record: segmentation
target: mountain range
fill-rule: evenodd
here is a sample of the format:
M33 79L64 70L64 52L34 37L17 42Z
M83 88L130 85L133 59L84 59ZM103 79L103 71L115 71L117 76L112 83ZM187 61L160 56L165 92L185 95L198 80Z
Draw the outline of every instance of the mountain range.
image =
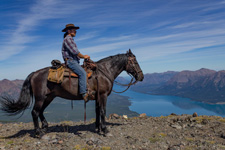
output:
M184 97L189 98L193 100L198 101L209 103L225 103L225 70L220 71L216 71L208 69L203 68L195 71L189 71L187 70L179 72L169 71L162 73L148 73L144 75L144 80L141 82L139 82L133 86L130 88L135 91L140 92L156 95L170 95ZM11 81L6 79L0 81L0 95L9 95L14 97L18 97L21 88L24 80L15 80ZM115 81L125 84L129 83L129 81L122 77L118 77Z
M225 71L219 71L217 72L213 70L205 69L199 69L201 70L193 71L183 71L175 75L162 86L154 90L154 94L158 94L171 95L186 97L190 98L194 100L206 102L211 103L225 102Z
M218 103L225 102L225 72L224 70L220 71L216 71L208 69L203 68L196 71L187 71L189 70L178 72L169 72L161 73L145 74L145 77L143 82L137 83L134 87L133 85L132 90L137 91L143 91L141 92L159 95L170 95L184 97L189 98L193 100L198 101L209 103Z
M170 71L166 71L168 72L160 73L151 73L153 74L148 73L144 75L144 80L141 82L139 82L130 88L134 90L134 91L148 93L152 93L152 91L162 86L168 81L176 74L179 72Z
M7 79L2 79L4 80L0 80L0 95L5 96L9 96L9 95L13 97L18 97L23 83L25 81L23 80L13 80L11 81Z

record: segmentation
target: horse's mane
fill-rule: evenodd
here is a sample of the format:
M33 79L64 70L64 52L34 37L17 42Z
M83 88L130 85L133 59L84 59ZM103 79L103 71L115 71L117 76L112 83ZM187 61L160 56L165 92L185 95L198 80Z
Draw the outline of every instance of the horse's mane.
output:
M98 61L97 62L97 63L101 63L106 62L112 60L114 60L114 62L117 61L121 60L119 61L123 60L127 60L127 57L123 57L127 55L125 54L116 54L118 55L110 56L109 56Z

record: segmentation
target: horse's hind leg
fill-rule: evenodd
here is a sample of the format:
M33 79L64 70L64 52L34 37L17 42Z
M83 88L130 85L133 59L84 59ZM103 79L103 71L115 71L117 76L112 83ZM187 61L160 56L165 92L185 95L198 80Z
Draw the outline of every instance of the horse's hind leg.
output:
M35 100L35 102L32 112L31 112L33 120L35 132L35 135L40 136L42 135L42 132L39 126L38 118L41 110L41 108L43 104L43 100L39 98L36 97Z
M50 96L46 98L42 106L39 116L42 123L42 131L45 132L47 131L48 127L48 123L43 114L45 109L46 109L49 104L51 103L54 98L53 96Z

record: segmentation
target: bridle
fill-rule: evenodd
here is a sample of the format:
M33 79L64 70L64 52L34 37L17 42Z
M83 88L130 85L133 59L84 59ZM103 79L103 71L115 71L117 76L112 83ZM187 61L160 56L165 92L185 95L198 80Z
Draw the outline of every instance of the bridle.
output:
M128 87L124 90L120 92L118 92L114 90L112 90L113 92L118 93L122 93L126 91L131 87L129 86L136 84L138 81L137 80L133 82L134 78L132 75L132 74L127 72L127 73L131 78L131 80L129 84L123 84L116 81L113 81L107 74L98 67L96 68L103 74L111 81L112 85L113 85L114 82L118 85L125 86L126 86ZM130 68L136 72L138 75L141 71L142 73L142 70L138 68L136 68L136 64L137 65L139 64L133 60L135 60L135 56L128 56L128 60L125 68L126 71L130 69L128 68Z
M142 73L142 69L141 71L140 67L135 67L138 66L139 66L137 62L138 61L133 61L135 60L135 56L128 56L128 60L126 66L126 70L128 70L130 66L130 69L131 67L133 71L134 70L137 75L140 73Z

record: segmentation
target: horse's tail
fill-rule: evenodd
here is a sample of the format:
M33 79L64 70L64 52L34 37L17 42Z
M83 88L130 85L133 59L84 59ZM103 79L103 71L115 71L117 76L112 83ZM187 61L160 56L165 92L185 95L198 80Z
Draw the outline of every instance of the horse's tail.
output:
M18 100L16 100L12 98L7 96L1 97L0 102L0 110L4 111L5 112L9 115L16 115L21 113L25 111L26 108L30 106L31 100L31 98L33 102L33 95L31 83L31 78L34 72L30 74L29 74L25 81L24 82L21 90L20 95Z

